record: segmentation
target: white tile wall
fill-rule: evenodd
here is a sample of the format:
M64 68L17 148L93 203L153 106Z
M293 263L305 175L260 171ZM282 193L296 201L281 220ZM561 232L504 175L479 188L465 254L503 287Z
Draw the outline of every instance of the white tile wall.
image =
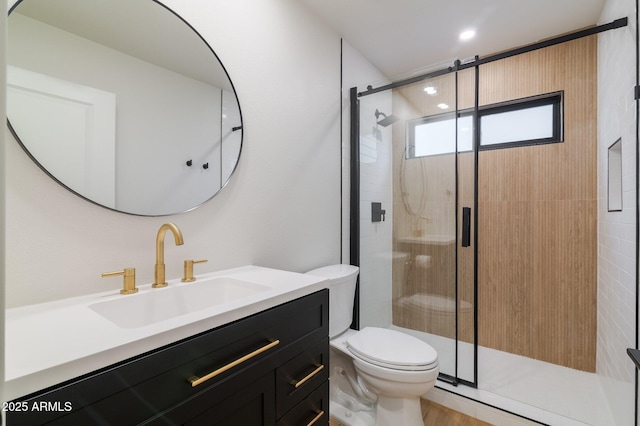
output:
M351 158L350 153L350 89L355 86L360 91L373 81L382 81L386 83L383 75L365 58L346 41L342 39L342 155L342 263L349 263L350 241L350 165Z
M636 313L635 308L636 293L635 288L636 263L635 236L635 155L635 106L633 98L633 87L635 83L635 51L634 2L630 0L607 0L599 22L605 23L628 15L631 24L627 27L599 34L598 45L598 329L596 370L617 425L633 425L634 405L634 367L626 354L626 348L634 346ZM607 212L607 148L618 139L622 137L623 175L623 212Z

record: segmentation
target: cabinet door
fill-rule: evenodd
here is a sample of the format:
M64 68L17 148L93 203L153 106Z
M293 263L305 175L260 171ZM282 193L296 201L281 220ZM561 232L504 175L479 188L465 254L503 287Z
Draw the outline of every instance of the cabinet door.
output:
M271 426L275 425L275 405L274 374L269 374L251 384L241 391L234 394L228 398L217 403L203 413L186 423L187 426L238 426L240 425Z
M277 426L296 426L305 425L310 426L327 425L329 422L329 387L328 382L324 382L321 386L314 391L304 400L297 405L278 421Z
M287 412L302 401L314 390L319 386L328 380L329 360L329 346L328 339L324 339L314 344L306 346L302 352L279 367L276 371L276 413L278 418L282 417Z

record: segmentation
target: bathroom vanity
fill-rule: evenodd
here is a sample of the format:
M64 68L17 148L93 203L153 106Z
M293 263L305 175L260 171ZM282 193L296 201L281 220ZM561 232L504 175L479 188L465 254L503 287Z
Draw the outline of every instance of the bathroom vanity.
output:
M89 424L288 425L328 423L328 290L324 288L322 279L263 268L245 267L226 275L246 281L248 277L272 288L262 294L245 297L241 300L198 313L202 318L179 327L179 333L171 327L189 320L185 315L132 329L109 325L120 329L122 336L146 329L151 333L158 332L158 325L168 329L157 334L175 336L183 333L183 338L111 364L13 400L6 413L8 425L63 424ZM81 358L41 371L43 382L56 370L74 370L74 364L86 364ZM20 313L8 321L9 329L20 327L29 313ZM108 322L89 308L86 319L96 315L95 323L106 327ZM54 352L55 342L41 342L41 349L49 344ZM136 346L140 341L132 341L122 347ZM115 342L114 336L104 335L106 341ZM29 376L32 383L39 375L35 373ZM91 339L87 339L87 346L93 346ZM213 326L217 320L226 323ZM14 378L13 383L19 383L21 378ZM187 285L207 285L196 282ZM118 352L118 348L111 348L112 353ZM246 316L248 310L256 311Z

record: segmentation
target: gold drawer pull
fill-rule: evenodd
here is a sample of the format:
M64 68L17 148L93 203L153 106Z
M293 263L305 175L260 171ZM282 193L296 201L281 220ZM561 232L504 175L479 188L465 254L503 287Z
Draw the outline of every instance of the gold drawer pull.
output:
M324 368L324 365L320 365L316 364L315 365L317 368L309 374L300 380L299 381L295 380L292 380L291 383L293 385L297 388L299 387L309 380L318 373Z
M190 377L188 380L191 384L193 388L224 372L254 357L274 347L281 342L278 340L273 340L268 344L238 359L208 374L202 377L194 376Z
M307 426L311 426L317 422L325 413L324 411L319 411L317 415L307 424Z

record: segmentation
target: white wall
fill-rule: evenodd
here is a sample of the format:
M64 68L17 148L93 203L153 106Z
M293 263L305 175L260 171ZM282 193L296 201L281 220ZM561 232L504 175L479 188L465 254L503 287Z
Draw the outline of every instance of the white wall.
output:
M598 313L596 370L618 425L633 425L634 405L634 366L626 354L626 348L635 346L635 302L636 298L635 281L635 213L636 209L635 190L636 169L635 112L633 89L635 82L635 6L633 0L607 0L600 19L602 24L625 16L629 16L629 26L600 34L598 41ZM607 148L618 139L622 137L623 177L623 212L607 212Z
M193 25L215 50L229 73L237 90L244 118L244 146L239 166L229 185L214 199L192 212L161 218L144 218L112 212L81 200L52 181L34 165L13 140L7 143L6 220L7 305L11 307L119 288L122 283L117 279L100 279L100 273L135 266L139 284L153 280L155 238L158 227L166 221L174 221L183 231L185 246L175 247L167 237L166 250L167 278L181 277L183 259L206 258L209 262L198 267L199 273L252 264L301 272L340 261L340 41L338 35L319 22L293 0L252 1L214 0L166 0L166 4Z

